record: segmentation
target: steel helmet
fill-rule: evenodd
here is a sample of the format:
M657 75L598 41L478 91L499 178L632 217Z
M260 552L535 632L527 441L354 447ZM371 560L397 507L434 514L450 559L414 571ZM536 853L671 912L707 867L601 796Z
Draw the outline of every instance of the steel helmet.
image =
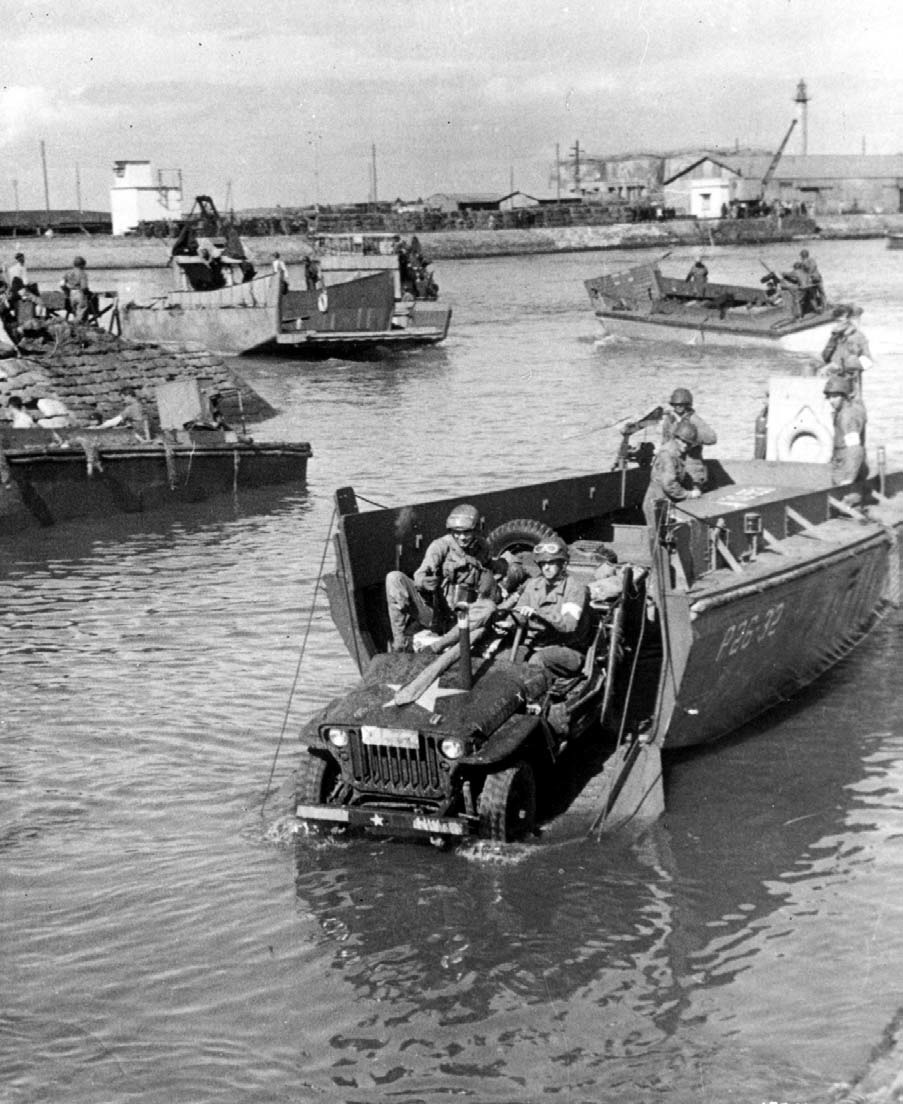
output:
M683 405L692 406L693 402L693 398L691 392L685 388L677 388L672 393L669 401L671 405Z
M478 510L472 505L464 503L456 506L448 516L446 523L446 530L475 530L478 526L480 518Z
M567 562L569 558L568 547L565 541L557 535L537 543L533 550L533 555L535 562L540 564L550 562Z
M827 396L834 394L839 394L849 397L852 393L852 388L851 381L846 377L835 375L828 377L824 387L824 394Z
M687 420L682 420L675 428L673 432L674 437L683 441L690 446L697 444L698 440L698 434L696 428L693 423Z

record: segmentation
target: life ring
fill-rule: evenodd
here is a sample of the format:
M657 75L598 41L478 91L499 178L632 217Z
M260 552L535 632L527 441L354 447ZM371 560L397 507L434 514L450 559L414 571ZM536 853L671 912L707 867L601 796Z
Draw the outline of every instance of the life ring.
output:
M322 289L319 295L317 302L318 309L321 313L325 313L329 309L327 289Z
M796 420L788 423L778 435L775 442L776 459L780 461L793 462L827 463L833 455L833 433L823 424L814 419L803 422Z

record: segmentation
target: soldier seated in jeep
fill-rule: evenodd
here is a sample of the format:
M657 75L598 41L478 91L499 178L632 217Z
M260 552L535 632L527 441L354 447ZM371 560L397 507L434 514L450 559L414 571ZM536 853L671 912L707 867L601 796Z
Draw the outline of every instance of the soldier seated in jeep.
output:
M481 516L474 506L462 503L453 509L446 521L446 534L431 542L412 579L399 570L387 573L385 584L388 612L392 633L391 652L413 651L413 637L421 629L429 629L439 637L454 625L454 609L466 603L477 617L482 611L482 605L490 604L496 585L490 566L491 558L488 542L477 532Z
M528 580L521 591L513 617L524 624L523 657L544 667L551 675L566 679L575 677L581 672L589 640L590 624L587 587L567 572L569 553L567 544L558 536L539 543L533 550L533 556L541 575Z

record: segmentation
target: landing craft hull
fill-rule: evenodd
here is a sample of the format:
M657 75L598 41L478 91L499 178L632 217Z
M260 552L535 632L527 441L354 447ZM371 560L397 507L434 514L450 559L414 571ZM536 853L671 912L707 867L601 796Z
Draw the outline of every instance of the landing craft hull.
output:
M801 536L794 538L802 555L794 558L793 566L752 583L729 584L723 592L689 600L691 642L676 703L663 736L663 748L674 749L708 742L734 730L808 686L854 646L892 606L892 558L898 554L886 531L870 527L865 533L859 522L837 519L823 524L823 536L830 530L838 542L819 555L818 541Z
M0 533L17 531L34 525L47 526L71 519L143 512L180 502L195 502L248 489L279 485L305 486L310 444L258 444L249 441L229 440L220 432L195 433L194 439L178 444L158 440L139 444L133 434L122 431L82 431L64 446L53 441L53 433L43 430L47 444L16 445L16 433L40 438L42 431L6 431L3 440L3 479L0 483Z
M451 311L432 304L412 303L400 314L395 301L391 274L376 272L313 291L291 290L281 294L276 276L268 276L214 290L177 290L144 304L130 303L119 305L118 320L125 338L165 345L198 344L211 351L225 355L286 351L332 353L345 349L435 343L446 338Z
M712 313L691 315L684 318L646 316L597 310L596 315L602 325L603 337L611 337L724 348L777 348L788 352L817 355L823 349L831 333L833 322L827 319L818 324L796 329L779 331L761 327L749 327L733 321L723 325Z
M800 293L788 291L770 297L763 286L730 285L705 281L699 284L663 275L656 264L645 264L584 281L595 314L602 324L605 335L656 341L723 347L759 347L778 348L792 352L817 354L824 348L835 320L828 305L797 318L801 308L793 308L791 298Z

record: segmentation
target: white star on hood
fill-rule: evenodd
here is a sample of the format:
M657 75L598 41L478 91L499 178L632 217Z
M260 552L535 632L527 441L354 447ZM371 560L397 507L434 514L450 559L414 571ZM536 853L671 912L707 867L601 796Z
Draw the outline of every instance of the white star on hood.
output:
M419 706L431 714L436 712L436 700L441 697L465 693L465 690L439 687L439 677L433 681L413 703ZM398 691L402 684L387 684L390 690ZM392 705L395 701L390 701L385 705Z

